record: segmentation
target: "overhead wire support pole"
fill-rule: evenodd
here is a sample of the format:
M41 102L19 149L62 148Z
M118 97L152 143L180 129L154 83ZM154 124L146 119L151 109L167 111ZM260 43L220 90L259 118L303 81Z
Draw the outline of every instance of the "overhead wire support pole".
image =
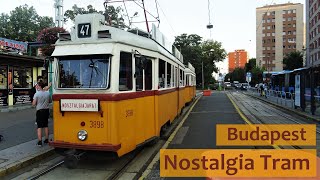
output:
M145 18L147 29L148 33L150 33L149 28L147 17L146 12L144 1L145 0L142 0L143 7Z

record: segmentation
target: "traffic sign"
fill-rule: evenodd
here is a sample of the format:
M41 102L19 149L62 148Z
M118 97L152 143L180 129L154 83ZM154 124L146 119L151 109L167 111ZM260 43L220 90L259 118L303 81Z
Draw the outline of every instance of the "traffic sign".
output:
M246 75L246 77L252 77L252 76L251 72L247 72Z
M252 76L251 72L247 72L246 75L246 80L249 84L251 82L251 78Z

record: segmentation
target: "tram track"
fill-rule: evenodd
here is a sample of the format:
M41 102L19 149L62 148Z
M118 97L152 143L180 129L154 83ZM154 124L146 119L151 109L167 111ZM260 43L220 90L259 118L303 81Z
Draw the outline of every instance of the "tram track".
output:
M237 105L240 106L245 109L245 111L249 112L250 116L254 117L255 122L250 118L248 117L248 118L252 124L269 124L271 123L266 121L258 115L253 111L259 112L259 110L261 111L256 104L250 104L246 101L244 99L238 98L232 93L230 93L230 94L234 100ZM285 119L289 122L294 122L294 124L298 124L301 125L306 124L310 124L300 119L300 118L304 119L298 115L294 115L293 117L289 117L293 115L291 115L286 114L289 112L285 112L274 106L268 106L262 103L262 101L258 99L259 105L263 106L265 112L261 114L266 113L268 112L272 114L269 114L270 117L275 116L279 116ZM320 135L320 131L318 127L316 127L316 131L318 138ZM297 149L302 149L300 146L292 145L291 146L292 148ZM280 121L275 124L283 124L287 122ZM240 93L250 98L254 99L254 98L243 93ZM285 149L285 147L279 146L279 148L284 149ZM293 118L297 118L299 116L299 121ZM248 114L244 115L248 116ZM316 124L319 125L319 123ZM306 123L301 123L304 122Z
M34 180L38 179L46 174L47 174L63 164L64 164L65 161L63 160L59 162L54 164L43 170L32 176L26 179L30 180Z

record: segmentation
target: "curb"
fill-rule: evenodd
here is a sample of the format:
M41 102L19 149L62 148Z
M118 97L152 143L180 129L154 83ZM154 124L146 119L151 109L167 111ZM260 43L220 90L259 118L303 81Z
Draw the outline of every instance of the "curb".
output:
M20 106L22 107L18 107L10 108L11 107L7 108L0 108L0 113L14 112L27 109L31 109L33 107L31 106Z
M55 153L54 149L50 149L40 154L31 156L20 160L6 166L2 168L0 168L0 177L2 177L10 174L17 171L34 163L44 159L54 154Z
M298 115L305 118L310 119L314 121L316 121L320 122L320 118L316 118L306 114L302 113L298 111L293 111L295 110L282 106L277 104L266 100L252 95L250 94L248 94L242 93L256 99L258 99L262 101L277 107L281 109L286 109L284 110L289 111Z

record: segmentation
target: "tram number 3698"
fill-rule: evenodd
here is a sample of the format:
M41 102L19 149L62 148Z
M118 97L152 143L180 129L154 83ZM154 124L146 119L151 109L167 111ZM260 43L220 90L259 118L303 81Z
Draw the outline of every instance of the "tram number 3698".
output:
M102 121L90 121L90 128L104 128L104 122Z

